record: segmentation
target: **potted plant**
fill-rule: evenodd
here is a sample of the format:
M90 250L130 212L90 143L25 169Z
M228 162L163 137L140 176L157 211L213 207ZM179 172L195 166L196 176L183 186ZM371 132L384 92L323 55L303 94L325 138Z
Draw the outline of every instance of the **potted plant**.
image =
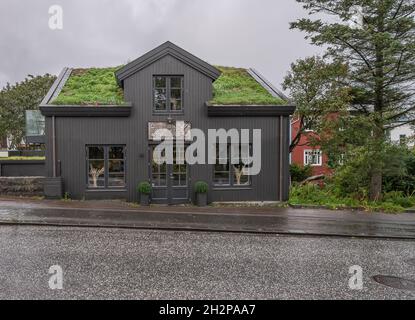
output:
M144 206L148 206L150 203L151 187L150 183L145 181L140 183L139 184L137 189L140 194L140 204Z
M199 181L195 183L195 188L197 199L197 205L200 207L207 206L207 194L209 187L207 183L203 181Z

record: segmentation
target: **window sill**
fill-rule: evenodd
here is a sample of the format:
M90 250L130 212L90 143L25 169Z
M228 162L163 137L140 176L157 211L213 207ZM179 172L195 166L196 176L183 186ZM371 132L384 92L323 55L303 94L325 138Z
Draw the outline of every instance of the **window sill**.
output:
M153 111L152 115L155 116L177 116L184 115L184 111L167 111L157 112Z
M244 190L251 190L253 189L252 186L239 186L214 186L213 189L213 191L227 191Z
M87 187L86 192L127 192L127 189L125 188L100 188L92 189Z

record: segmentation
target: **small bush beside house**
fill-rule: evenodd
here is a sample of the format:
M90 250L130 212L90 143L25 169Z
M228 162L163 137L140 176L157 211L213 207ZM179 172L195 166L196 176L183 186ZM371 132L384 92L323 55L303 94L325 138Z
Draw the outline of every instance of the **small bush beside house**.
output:
M195 190L197 198L197 205L200 207L207 206L207 194L209 187L207 183L203 181L197 181L195 185Z
M146 182L142 182L138 184L137 190L140 194L140 204L144 206L148 206L150 202L150 197L152 189L150 183Z

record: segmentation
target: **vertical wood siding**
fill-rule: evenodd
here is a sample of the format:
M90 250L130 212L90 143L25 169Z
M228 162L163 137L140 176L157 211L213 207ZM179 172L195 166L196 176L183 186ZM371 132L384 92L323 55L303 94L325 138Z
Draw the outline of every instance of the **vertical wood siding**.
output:
M64 189L74 198L91 198L122 197L132 201L138 201L136 186L141 181L149 179L149 160L147 126L148 121L165 121L168 115L153 115L152 75L184 75L184 115L170 115L173 119L190 121L193 128L199 128L207 133L207 129L262 129L262 169L260 175L252 177L252 187L239 189L215 189L212 185L209 195L211 201L271 201L286 200L288 196L288 145L289 117L283 117L283 158L283 176L279 175L280 157L280 117L208 117L205 102L212 98L212 80L189 66L170 56L166 56L153 64L128 78L124 82L125 100L133 103L133 109L130 118L75 118L68 117L56 119L57 160L61 161L61 169L64 180ZM126 175L127 187L125 191L107 192L87 191L86 183L85 144L126 144ZM197 180L204 180L211 183L213 176L213 165L195 165L190 167L191 187ZM47 174L51 176L51 118L46 119L47 144L46 149L47 161ZM280 179L283 179L283 199L280 199Z

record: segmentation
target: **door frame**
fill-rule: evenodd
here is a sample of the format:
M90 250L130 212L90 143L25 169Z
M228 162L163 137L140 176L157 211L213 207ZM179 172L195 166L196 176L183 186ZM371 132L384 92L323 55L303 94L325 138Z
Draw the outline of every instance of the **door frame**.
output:
M189 164L186 164L186 168L187 186L172 186L173 174L173 164L166 164L166 186L161 186L157 187L153 186L153 179L152 164L153 158L152 156L154 147L155 147L159 144L155 142L149 142L148 147L148 174L150 183L152 187L152 203L159 204L175 205L176 204L186 204L191 203L191 178L190 174L191 172ZM186 197L182 198L173 198L173 190L176 189L183 189L186 193ZM161 190L165 189L166 193L166 198L154 198L154 189L158 189ZM189 143L185 143L185 151L187 147L188 147ZM175 144L175 140L171 143Z

